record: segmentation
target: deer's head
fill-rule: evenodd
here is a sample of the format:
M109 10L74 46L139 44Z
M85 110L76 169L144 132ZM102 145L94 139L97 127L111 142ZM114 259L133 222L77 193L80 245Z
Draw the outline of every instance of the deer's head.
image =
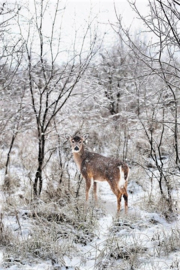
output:
M73 152L77 153L81 151L83 146L84 137L76 136L72 137L71 136L70 140L72 148L72 152Z

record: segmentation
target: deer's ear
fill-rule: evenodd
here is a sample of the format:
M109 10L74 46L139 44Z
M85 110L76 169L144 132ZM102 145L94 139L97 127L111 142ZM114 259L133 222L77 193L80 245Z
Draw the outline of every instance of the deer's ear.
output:
M65 140L71 140L73 138L68 134L64 134L63 136Z
M84 134L82 138L84 142L85 141L88 139L89 135L90 134Z

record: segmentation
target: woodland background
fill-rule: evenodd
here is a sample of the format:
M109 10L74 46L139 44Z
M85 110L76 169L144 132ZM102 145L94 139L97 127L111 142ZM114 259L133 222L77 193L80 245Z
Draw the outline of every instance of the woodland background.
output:
M148 12L145 17L140 13L135 1L127 1L144 27L134 32L124 26L122 17L114 6L116 22L109 22L113 34L113 42L106 47L106 34L99 30L95 15L89 11L89 16L82 26L75 22L74 33L68 40L64 38L68 31L62 22L66 9L65 3L60 1L34 0L32 7L24 4L4 2L0 3L0 142L1 197L0 216L0 244L2 252L2 267L8 268L12 267L32 269L41 261L46 263L48 269L62 269L66 266L73 269L117 269L117 264L120 269L180 269L180 262L177 256L180 249L178 224L179 220L180 155L179 115L180 111L180 67L179 62L180 36L180 3L174 0L147 0ZM93 199L87 211L84 206L84 182L74 163L67 135L88 134L89 138L86 143L88 148L103 155L116 157L127 162L131 169L129 189L130 212L128 216L112 217L113 210L103 206L103 199L98 207L94 207ZM97 245L97 231L100 230L105 217L109 217L111 229L106 228L106 238ZM139 243L135 230L141 231L149 229L145 243ZM129 240L120 239L119 230L132 237L133 243ZM93 244L94 255L84 247ZM153 236L151 229L161 226L157 233L156 228ZM170 228L167 235L164 227ZM100 194L105 197L101 186ZM78 254L76 263L72 260ZM115 209L115 201L110 208ZM150 215L148 222L144 216ZM88 261L93 261L92 265L88 265ZM79 246L83 249L78 253Z

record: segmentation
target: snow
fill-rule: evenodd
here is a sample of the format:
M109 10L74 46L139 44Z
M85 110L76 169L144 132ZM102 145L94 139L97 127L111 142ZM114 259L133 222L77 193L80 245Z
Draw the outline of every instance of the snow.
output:
M78 243L76 245L78 251L77 254L63 256L64 266L55 262L53 266L51 260L44 261L41 259L34 261L33 263L25 262L25 264L17 263L13 258L8 269L16 270L22 269L25 270L46 270L57 269L63 270L65 269L74 270L78 269L85 270L95 269L102 259L103 264L106 258L108 263L112 258L108 256L109 249L107 242L109 241L113 244L112 239L120 245L124 246L124 252L127 252L136 246L142 250L142 255L138 262L138 270L142 270L161 269L168 270L171 265L176 269L175 265L179 265L178 257L180 254L179 250L175 248L175 240L172 236L173 232L178 232L180 225L180 219L176 218L174 221L168 222L162 214L151 210L147 211L145 204L143 205L144 200L148 198L148 193L133 177L133 169L132 167L129 183L129 207L127 216L124 212L124 202L122 198L120 215L117 216L116 211L117 207L116 202L116 196L114 195L107 182L102 183L98 182L99 188L97 205L92 206L98 211L102 210L103 215L97 219L98 226L94 231L94 239L85 245ZM19 224L17 218L9 213L4 215L3 223L22 239L27 239L33 235L32 224L27 217L32 212L23 206L18 206L18 214ZM1 248L0 253L0 270L7 269L4 265L3 267L5 250ZM5 195L1 190L0 205L0 212L2 212L5 205ZM167 248L163 242L164 238L173 246ZM144 178L144 183L147 189L152 185ZM1 171L0 183L3 184L3 171ZM93 204L93 196L91 195L89 205ZM122 261L118 258L114 267L115 267ZM20 169L19 173L23 180L24 176ZM13 169L15 173L19 172L17 167ZM176 199L178 200L177 196L178 192L175 191ZM72 168L71 172L74 177L74 172ZM153 196L156 189L151 192ZM59 241L60 246L64 240ZM45 205L42 200L40 204ZM24 180L21 181L24 186ZM72 234L72 228L69 228ZM114 247L112 245L112 253ZM148 250L144 254L144 250ZM169 255L166 254L170 251ZM19 227L20 222L21 228Z
M0 250L0 266L2 264L3 260L3 250Z
M174 159L174 139L177 135L174 129L175 118L174 107L165 107L165 114L162 118L162 104L166 104L166 99L172 99L162 81L147 75L151 73L138 62L142 56L120 47L116 46L111 34L118 18L115 14L113 1L87 1L83 3L71 0L67 4L67 9L63 11L64 0L57 11L61 14L53 32L57 34L53 39L54 56L58 53L56 58L61 79L72 74L66 72L73 63L73 59L79 58L81 67L81 56L85 59L88 54L87 45L93 38L93 32L99 41L103 32L107 32L103 43L102 54L107 53L107 57L104 61L100 61L96 67L91 66L80 82L75 88L72 95L55 119L57 126L56 133L52 125L46 133L46 158L51 157L43 169L43 196L33 201L33 176L37 166L37 153L38 141L36 129L31 111L31 97L26 93L21 102L25 110L30 110L27 114L22 111L25 127L17 128L16 117L20 108L18 103L21 87L21 81L17 77L18 88L12 79L8 80L10 73L6 75L7 80L4 85L1 106L3 128L1 141L0 194L0 235L0 270L10 269L37 270L65 270L118 269L153 270L180 269L180 175ZM56 136L61 137L62 133L78 131L85 132L90 132L93 139L90 148L101 154L117 156L127 151L126 155L132 166L128 183L129 204L128 215L124 214L124 201L122 197L120 215L116 213L117 206L116 197L106 182L99 184L98 204L94 203L92 195L88 206L84 201L85 191L79 190L79 198L75 194L78 176L69 145L65 146L62 138L57 142ZM36 13L28 13L28 7L33 9L30 1L25 9L20 9L13 23L8 23L9 28L7 38L10 42L5 51L9 52L9 60L11 53L10 46L20 59L20 50L13 46L16 39L21 40L22 37L17 29L17 21L28 47L31 46L32 56L32 66L36 61L39 42L44 39L44 53L42 58L42 46L39 52L40 60L51 59L53 49L48 46L51 39L53 20L53 15L46 7L43 18L45 34L43 39L36 39L40 30L38 26L39 20ZM158 181L160 174L156 169L158 164L167 176L169 185L173 189L171 193L173 213L168 209L167 201L161 197ZM121 108L112 116L108 108L112 101L105 95L106 91L112 89L116 90L117 84L120 91L121 101L114 99ZM127 1L114 1L118 14L122 14L128 22L133 21L133 28L136 28L136 21L126 7ZM7 176L4 169L9 149L12 131L18 134L10 156L10 160ZM157 164L151 159L149 149L148 134L153 135L154 146L157 151ZM34 75L33 81L35 88L33 87L35 104L38 104L40 88L36 88L41 77L41 73ZM62 79L49 96L49 101L54 103L59 92L59 87L66 90ZM62 168L56 163L60 152L64 172L63 183L59 184L59 172ZM89 21L99 12L99 16L93 21L102 29L96 33L95 27L90 29ZM28 79L23 73L24 68L22 63L19 72L22 81ZM89 32L87 42L85 38L86 29L81 27L86 21ZM142 112L136 112L137 93ZM147 1L137 0L137 4L143 9ZM172 74L171 81L176 89L177 78ZM18 95L11 98L6 91L6 86L10 92L14 92ZM111 23L115 20L114 27L106 24L113 15ZM57 149L57 153L48 156L52 148ZM58 52L57 43L62 35L61 45ZM49 84L52 88L56 80L56 75ZM7 59L7 68L15 64ZM152 129L150 122L157 123L157 127ZM64 102L68 94L64 92L62 101ZM112 77L113 84L108 82L110 73ZM144 122L143 130L138 119ZM72 51L77 51L71 61ZM68 34L75 30L76 35ZM39 113L44 110L40 105ZM166 194L168 185L163 189ZM163 149L160 156L160 145ZM37 2L37 10L41 6ZM66 59L68 62L60 66ZM164 124L165 131L160 128ZM75 17L80 19L75 23ZM134 60L137 54L137 64ZM123 61L113 61L116 58ZM133 71L137 67L137 74ZM153 108L153 115L149 114ZM148 132L154 129L153 134ZM98 72L93 72L94 67ZM123 49L121 55L119 49ZM52 190L48 188L52 184ZM16 107L11 109L12 104ZM110 32L106 31L109 27ZM10 117L11 113L15 116ZM90 13L90 4L92 8ZM74 39L78 41L77 45Z

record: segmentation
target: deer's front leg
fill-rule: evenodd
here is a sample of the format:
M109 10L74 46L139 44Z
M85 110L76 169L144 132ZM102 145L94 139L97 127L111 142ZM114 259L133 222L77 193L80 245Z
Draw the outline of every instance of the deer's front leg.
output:
M98 186L97 182L94 182L94 196L96 203L98 199L97 196L97 184Z
M86 203L88 201L89 197L89 191L91 187L91 179L85 179L86 181Z

